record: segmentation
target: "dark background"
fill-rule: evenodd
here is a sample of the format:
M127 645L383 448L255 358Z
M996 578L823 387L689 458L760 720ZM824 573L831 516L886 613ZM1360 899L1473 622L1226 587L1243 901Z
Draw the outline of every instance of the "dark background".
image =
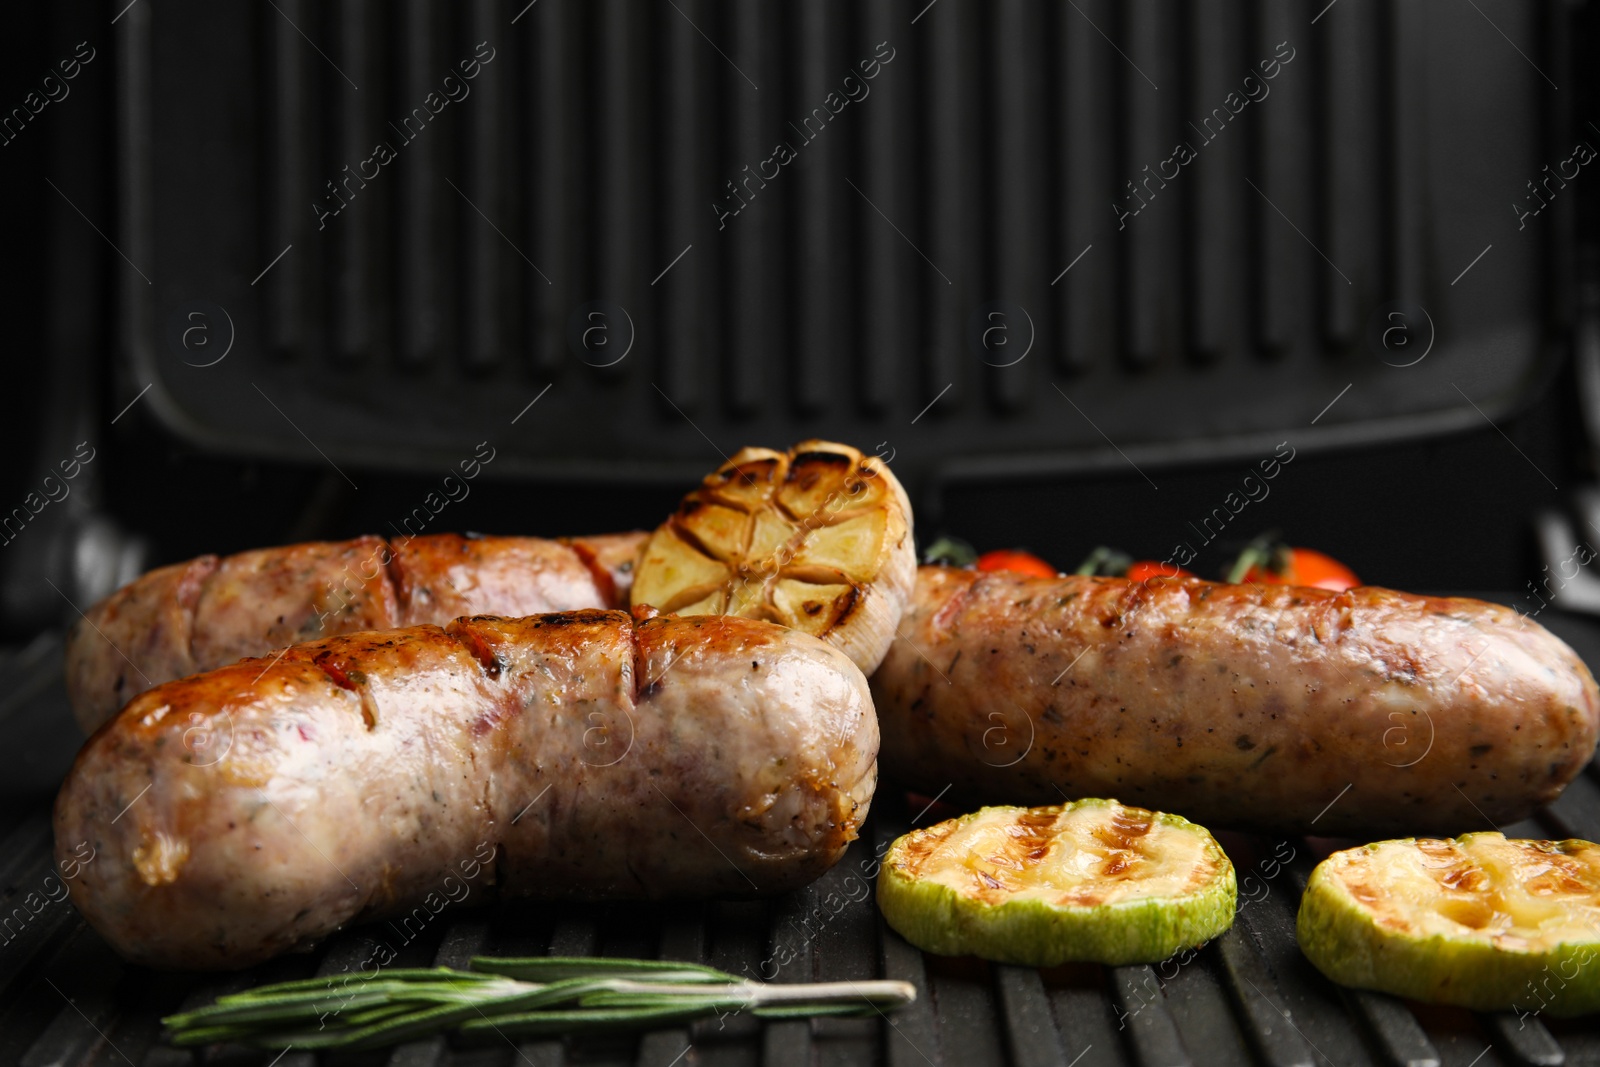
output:
M97 58L0 153L0 246L6 258L0 522L82 441L97 450L70 488L0 546L0 898L7 910L52 872L50 802L80 743L61 685L61 624L144 566L289 541L388 532L485 436L500 456L430 528L555 535L653 526L725 451L822 435L885 450L915 498L919 542L950 533L985 549L1024 546L1069 569L1100 543L1163 560L1283 440L1296 456L1192 566L1214 578L1247 539L1267 529L1345 560L1368 582L1423 591L1473 591L1532 610L1523 593L1542 567L1534 519L1566 514L1561 553L1600 536L1577 506L1595 483L1600 404L1600 290L1591 163L1522 231L1508 206L1579 138L1600 145L1593 86L1595 3L1460 0L935 0L670 0L113 0L11 5L0 40L0 120L85 40ZM884 931L869 901L802 932L832 881L774 903L519 907L449 918L408 949L407 964L462 963L468 951L694 955L733 969L801 933L805 975L914 979L920 1004L894 1022L709 1026L573 1047L571 1063L992 1063L1600 1063L1593 1021L1471 1013L1336 991L1300 954L1293 933L1299 889L1328 840L1295 838L1292 869L1272 841L1227 834L1242 885L1273 883L1226 937L1158 986L1150 968L1068 968L1053 974L922 956ZM189 1064L160 1047L158 1017L237 986L128 965L61 903L0 952L0 1064ZM499 48L489 72L324 232L311 225L310 199L483 38ZM899 50L887 74L724 232L706 204L882 39ZM1283 39L1299 51L1272 91L1121 231L1107 205ZM565 337L572 308L599 298L633 309L637 347L621 367L599 367ZM997 368L968 339L974 308L999 299L1033 309L1038 342L1023 363ZM1402 300L1432 310L1439 344L1419 366L1395 367L1362 330ZM1600 773L1592 766L1516 836L1600 839ZM227 983L337 973L365 953L360 928ZM559 1042L463 1051L409 1044L389 1062L569 1062ZM870 829L830 879L935 809L881 788ZM235 348L216 366L172 337L199 305L233 315ZM1600 638L1594 619L1553 609L1538 617L1594 667Z
M137 403L112 427L107 422L138 392L118 332L118 286L129 270L108 239L124 232L116 156L120 63L114 27L101 5L57 4L20 6L0 44L0 101L19 101L81 39L99 51L62 103L50 105L0 156L8 210L0 214L0 239L7 251L7 417L0 425L9 462L0 469L0 503L20 502L51 462L88 437L100 451L67 506L47 510L42 526L4 548L12 586L56 567L87 513L109 518L145 565L290 540L380 532L434 486L447 465L423 450L373 468L346 457L340 465L360 490L323 462L234 455L186 437L148 403ZM1511 397L1463 429L1367 444L1299 444L1298 429L1281 434L1298 447L1297 459L1194 566L1205 576L1218 576L1243 542L1267 528L1344 560L1369 582L1412 589L1520 590L1539 567L1529 534L1529 518L1594 478L1572 352L1594 179L1587 172L1573 183L1571 214L1539 223L1552 269L1544 278L1547 351ZM949 532L985 548L1024 546L1069 569L1099 543L1160 559L1213 507L1267 451L1239 450L1226 461L1196 461L1187 455L1181 443L1139 470L1113 462L1046 476L1028 476L1026 468L942 481L914 466L904 472L919 506L919 542ZM635 479L621 463L603 479L539 477L508 465L489 471L441 522L451 528L552 535L654 525L673 505L685 483L657 472ZM1271 360L1262 363L1259 388L1249 367L1235 371L1232 392L1258 425L1303 425L1298 399L1277 419L1273 410L1285 404ZM762 417L734 415L688 461L707 471L742 443L787 444ZM1549 143L1569 143L1576 116L1590 113L1585 78L1565 83L1557 106L1526 115L1529 124L1550 126ZM334 361L328 388L354 391L381 410L394 380L380 358L351 372ZM8 624L23 629L72 612L47 592L12 596ZM1008 62L1002 41L990 39L973 91L992 103ZM259 5L227 14L258 51L273 13ZM846 62L864 49L871 26L852 24L838 53ZM670 30L671 11L640 14L641 36ZM609 417L602 396L581 413L603 440ZM1580 53L1592 16L1583 9L1565 43ZM908 44L906 53L925 85L933 58ZM737 136L718 134L708 150L737 160ZM956 421L940 433L966 438L983 454L982 435ZM793 62L782 73L791 103L804 97ZM1183 421L1185 413L1151 405L1150 425ZM161 165L205 174L211 161L168 159ZM572 76L601 92L607 73L581 69ZM311 18L338 43L338 19L324 11ZM985 196L1005 190L1009 163L983 186ZM738 300L735 281L724 274L717 299ZM1123 388L1137 399L1142 379L1132 374ZM263 362L260 381L271 382L274 364ZM864 152L869 130L851 134Z

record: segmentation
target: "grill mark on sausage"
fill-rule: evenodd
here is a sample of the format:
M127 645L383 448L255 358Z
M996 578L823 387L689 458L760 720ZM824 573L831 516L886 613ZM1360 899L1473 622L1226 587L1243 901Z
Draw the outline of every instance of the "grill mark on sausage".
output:
M1490 605L1368 588L1341 593L1192 582L1149 584L1135 617L1109 632L1097 624L1115 605L1132 608L1125 579L1043 579L924 566L919 572L914 604L873 684L884 732L885 771L932 793L953 778L974 800L1049 803L1051 773L1071 746L1079 793L1117 796L1158 808L1187 803L1200 821L1239 827L1303 830L1315 818L1319 832L1354 829L1361 836L1388 836L1478 824L1477 805L1498 822L1510 821L1548 799L1588 761L1600 717L1593 678L1573 653L1534 622L1503 617ZM1321 816L1329 800L1349 783L1330 761L1351 746L1336 724L1360 719L1388 727L1385 688L1409 682L1408 700L1480 727L1477 735L1439 732L1451 769L1431 761L1434 791L1385 779L1352 763L1355 793ZM968 743L974 707L996 689L1056 700L1067 728L1042 718L1039 744L1012 768L974 766ZM1056 676L1086 645L1101 658L1066 675ZM1447 684L1480 649L1476 681ZM1157 745L1130 724L1153 718L1161 728ZM1041 670L1029 667L1017 637L1036 647ZM1479 695L1504 687L1504 707ZM1180 668L1166 669L1175 648L1184 653ZM1295 781L1285 789L1269 783L1284 773ZM993 647L1013 648L1014 656L990 655ZM1456 796L1450 773L1470 799ZM945 686L927 664L943 667Z
M399 617L396 621L396 625L413 624L410 590L405 580L404 570L394 543L388 539L382 539L383 562L382 575L390 590Z
M324 882L289 900L265 891L256 910L227 935L238 943L219 948L195 928L223 929L233 919L204 884L195 859L157 904L164 919L205 912L193 921L123 923L116 895L138 890L137 876L118 875L86 908L103 931L126 934L118 948L134 957L167 959L169 965L229 966L275 952L289 943L278 930L313 941L379 906L415 904L431 879L407 877L434 860L481 840L499 846L492 860L479 855L490 883L534 895L649 895L667 879L672 894L704 892L707 874L679 855L687 849L667 839L687 832L686 842L697 841L696 830L680 825L629 845L616 840L641 825L586 797L584 790L634 779L641 758L660 762L660 775L677 773L682 752L647 752L644 744L614 773L588 772L578 783L560 772L565 756L583 754L563 719L519 714L520 698L560 697L579 713L598 706L609 718L626 710L631 683L618 673L646 654L657 672L673 656L689 660L672 668L673 682L714 696L738 690L729 708L673 705L649 709L659 716L683 715L691 768L714 765L732 743L795 759L793 793L805 803L792 828L763 820L742 831L724 824L766 796L773 783L759 770L738 778L718 776L711 810L728 810L728 820L710 820L689 809L718 848L736 857L747 847L762 857L761 872L751 871L758 894L811 880L837 858L860 816L865 796L832 797L838 779L869 784L877 731L863 681L853 674L840 701L832 678L844 664L839 654L802 635L736 619L661 619L642 634L619 612L584 611L554 616L554 629L536 617L492 622L476 616L451 629L423 625L383 635L367 633L329 638L290 652L280 679L268 678L251 688L263 664L234 666L210 676L171 683L183 706L224 706L242 688L251 699L237 703L238 727L300 759L292 721L275 741L271 735L282 696L290 695L306 723L356 742L361 768L373 768L372 780L352 783L357 767L328 784L340 798L394 795L416 814L418 826L392 819L379 826L338 828L338 833L355 841L378 835L389 851L356 858L356 868L330 850L360 889L348 895L345 880L320 862L307 840L322 841L302 817L318 811L318 797L267 787L286 819L268 817L259 832L276 837ZM815 724L797 706L793 725L810 732L797 737L735 736L699 730L714 711L731 724L747 722L763 697L741 685L721 685L729 671L769 667L769 654L776 666L805 667L821 704ZM97 769L80 771L59 809L80 820L82 811L115 813L143 786L140 759L157 769L167 766L130 724L120 727L140 742L125 753L104 740L90 750ZM236 806L244 829L251 802L213 775L193 777L214 791L192 807L196 825L182 827L206 858L250 857L251 843L231 831ZM470 632L505 656L504 687L476 686L460 638ZM346 692L383 692L387 740L355 729ZM182 791L189 777L157 781L157 791L112 830L132 848L140 842L127 828L168 790ZM510 720L480 741L467 732L474 719L493 705L509 710ZM571 892L572 875L540 876L541 856L529 850L545 850L556 871L581 871L590 882ZM847 709L862 729L859 743L840 737L839 712ZM507 824L553 780L556 786L512 832ZM420 741L432 745L437 759L395 760ZM133 781L122 803L109 808L110 782ZM662 783L674 797L692 797L705 787L687 779L682 792ZM605 824L591 837L586 829L589 811ZM445 671L457 675L446 693L438 684ZM291 763L266 772L294 777ZM338 809L317 813L338 825ZM288 819L304 827L309 839L289 828ZM840 746L812 755L814 743ZM518 721L527 723L527 733L512 733ZM264 922L270 929L258 936L250 931ZM256 892L246 873L243 892ZM217 816L202 827L199 816ZM484 887L487 900L501 895Z
M199 603L214 576L220 568L221 558L214 554L207 554L192 561L186 568L176 590L178 601L186 617L186 632L184 644L184 654L188 667L191 671L197 668L195 656L194 643ZM195 574L196 567L203 568L203 573Z
M646 666L640 644L638 632L639 623L646 620L640 617L641 609L635 608L632 623L628 629L631 678L631 690L630 697L635 708L639 705L641 699L648 699L653 693L646 693L647 686L644 680ZM651 683L658 687L658 683Z
M444 631L467 651L478 664L486 677L497 681L508 665L504 657L489 647L480 635L466 625L475 619L488 617L475 616L470 619L458 619L452 621L444 627Z
M366 681L364 673L352 665L346 657L338 651L330 648L316 653L312 658L313 664L329 678L339 688L354 692Z
M650 700L662 690L664 676L673 669L683 652L675 646L670 649L670 657L660 675L650 679L647 654L641 643L640 630L642 624L660 615L650 608L642 609L652 612L648 617L642 617L642 610L636 607L627 633L631 648L632 682L630 697L632 704L630 711L636 711L641 704ZM694 617L691 621L698 626L714 617Z
M328 648L312 656L312 663L319 670L338 688L355 693L357 697L362 718L367 730L371 731L376 728L378 719L375 701L367 687L367 676L347 655L338 649Z
M1126 588L1120 591L1121 595L1117 597L1118 601L1117 611L1120 619L1137 617L1147 605L1152 602L1157 594L1143 582L1126 582Z
M609 570L602 566L596 553L587 545L564 539L560 542L575 554L578 559L588 571L604 603L609 606L618 606L618 596L615 582Z
M443 629L443 633L461 647L474 661L487 679L497 681L510 665L504 657L493 649L485 638L472 627L475 623L504 622L503 616L477 615L454 620ZM510 697L511 689L506 689L490 694L486 709L472 719L469 728L473 737L478 738L488 734L517 713L517 706Z
M558 628L575 625L598 623L619 615L626 616L626 613L601 609L577 609L568 611L545 613L531 617L536 620L533 624L535 628ZM499 616L480 616L486 618L499 618Z
M384 544L386 558L383 572L391 588L400 618L396 625L415 625L434 621L436 609L430 609L430 603L436 598L432 587L418 585L402 561L398 544L393 540L386 540ZM469 556L469 542L478 539L481 535L467 537L454 533L440 533L431 535L413 535L405 538L407 546L420 544L418 555L443 556L452 552L459 557Z
M970 579L963 583L939 610L930 621L930 629L937 633L950 630L953 621L981 579Z
M82 726L91 731L146 688L250 656L267 655L288 644L363 630L445 622L470 610L494 610L499 605L454 609L456 597L440 587L449 568L481 569L494 578L486 595L509 599L517 608L532 609L543 595L546 574L557 576L552 588L568 603L590 604L601 595L605 577L625 599L628 564L617 562L634 549L633 535L605 535L589 545L600 571L586 565L568 544L534 538L478 539L452 534L406 536L397 530L392 538L369 535L342 541L310 542L225 556L205 555L148 573L89 609L68 645L69 699ZM527 557L533 566L521 571L505 566L511 560ZM104 648L94 628L100 628L111 645Z

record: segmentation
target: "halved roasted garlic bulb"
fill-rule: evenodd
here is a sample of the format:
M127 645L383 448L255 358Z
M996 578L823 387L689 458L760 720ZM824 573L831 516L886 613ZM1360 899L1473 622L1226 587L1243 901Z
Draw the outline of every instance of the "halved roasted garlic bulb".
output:
M869 675L884 657L909 599L916 572L911 513L906 493L883 461L843 444L811 440L784 452L752 447L742 449L684 499L676 513L650 536L630 590L632 606L650 605L667 614L729 614L772 621L830 641Z

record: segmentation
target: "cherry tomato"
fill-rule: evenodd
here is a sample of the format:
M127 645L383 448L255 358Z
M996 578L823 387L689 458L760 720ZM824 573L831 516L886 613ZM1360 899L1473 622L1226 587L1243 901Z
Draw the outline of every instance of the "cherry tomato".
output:
M1287 565L1280 570L1272 570L1253 565L1245 574L1245 580L1265 584L1281 584L1305 586L1340 591L1360 586L1362 582L1351 569L1326 554L1311 549L1295 547L1288 551Z
M1020 550L995 550L979 556L975 565L978 571L1004 571L1039 577L1055 577L1058 573L1057 569L1033 554Z
M1363 583L1351 569L1326 554L1308 548L1292 548L1292 567L1295 582L1301 585L1338 591L1359 586Z
M1148 560L1139 560L1129 566L1124 576L1131 581L1142 582L1155 578L1195 577L1192 573L1172 564Z

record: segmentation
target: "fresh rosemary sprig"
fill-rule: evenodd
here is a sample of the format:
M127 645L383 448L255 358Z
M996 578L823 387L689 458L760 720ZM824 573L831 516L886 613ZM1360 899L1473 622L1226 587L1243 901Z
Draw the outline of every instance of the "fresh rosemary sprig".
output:
M169 1041L179 1047L233 1042L265 1048L358 1049L381 1047L455 1029L465 1036L575 1034L598 1030L641 1029L737 1010L768 1018L875 1014L905 1005L915 998L914 986L896 981L772 984L751 981L707 967L670 961L565 957L503 958L477 957L468 971L440 968L352 974L279 983L221 997L211 1006L165 1018Z

